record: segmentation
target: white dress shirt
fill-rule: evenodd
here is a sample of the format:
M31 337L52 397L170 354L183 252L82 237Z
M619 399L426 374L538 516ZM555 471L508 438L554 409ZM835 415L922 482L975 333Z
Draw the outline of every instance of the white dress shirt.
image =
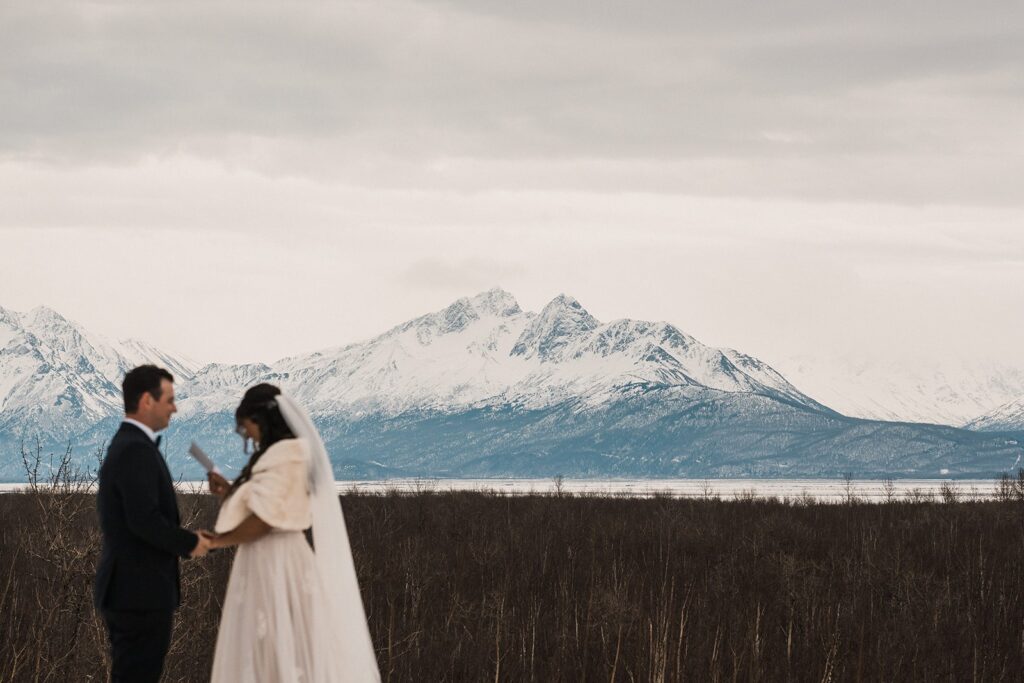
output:
M143 431L152 441L156 442L156 436L155 432L146 425L133 419L125 417L123 420L124 423L128 423L133 425L137 427Z

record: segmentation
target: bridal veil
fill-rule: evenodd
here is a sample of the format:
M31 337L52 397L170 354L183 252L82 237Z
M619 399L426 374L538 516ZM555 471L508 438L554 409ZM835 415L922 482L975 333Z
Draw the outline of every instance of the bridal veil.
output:
M380 681L380 675L368 627L346 528L331 465L322 440L307 412L284 392L276 397L281 414L295 435L307 441L310 452L309 478L315 563L325 589L330 619L334 627L331 639L343 656L345 673L344 680L362 683Z

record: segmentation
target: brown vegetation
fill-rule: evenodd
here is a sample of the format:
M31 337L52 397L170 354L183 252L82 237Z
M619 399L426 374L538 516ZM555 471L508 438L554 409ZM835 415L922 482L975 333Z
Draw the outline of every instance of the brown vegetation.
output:
M434 493L427 489L413 495L347 495L342 498L382 676L395 681L724 680L1018 680L1024 668L1024 594L1018 574L1024 562L1024 486L1019 479L1006 480L999 502L958 502L952 491L936 499L870 504L819 505L810 500L624 499L562 495L507 498L479 493ZM27 492L0 496L0 680L105 680L105 634L91 607L91 579L98 542L92 496L58 480L54 491L39 485ZM184 595L165 681L203 681L207 676L231 554L220 553L203 560L183 563ZM192 525L210 525L215 508L209 496L184 495L181 509Z

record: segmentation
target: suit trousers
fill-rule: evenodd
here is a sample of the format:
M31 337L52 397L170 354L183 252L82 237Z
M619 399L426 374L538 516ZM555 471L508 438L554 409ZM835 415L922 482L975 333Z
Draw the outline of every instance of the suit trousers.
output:
M174 610L103 610L102 614L106 623L110 641L112 660L111 683L159 683L165 659L170 643Z

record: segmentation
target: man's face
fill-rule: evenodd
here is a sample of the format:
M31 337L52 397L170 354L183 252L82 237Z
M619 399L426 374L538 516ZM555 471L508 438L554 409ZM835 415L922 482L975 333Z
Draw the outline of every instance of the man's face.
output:
M148 394L144 395L143 399L149 404L149 421L148 426L155 431L160 431L166 428L169 424L171 416L176 410L175 397L173 383L166 379L161 379L161 394L159 400L153 400L152 396Z

